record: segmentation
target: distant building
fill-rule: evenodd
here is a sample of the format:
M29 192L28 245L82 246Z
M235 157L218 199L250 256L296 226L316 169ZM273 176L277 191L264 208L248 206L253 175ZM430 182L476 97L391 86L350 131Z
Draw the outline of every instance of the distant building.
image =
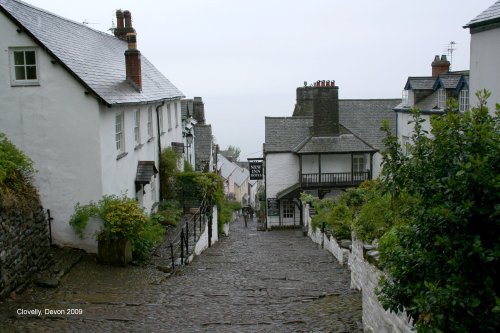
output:
M477 99L474 94L479 90L486 89L492 93L488 103L489 110L492 115L495 109L495 104L500 102L500 70L500 1L496 1L493 5L488 8L469 22L464 28L469 28L471 35L470 58L470 80L471 102L473 106L477 105Z
M459 105L459 110L463 112L469 109L470 105L469 100L469 71L450 71L450 63L444 54L440 58L437 54L431 64L432 72L430 76L412 76L408 78L404 87L402 102L394 108L397 118L397 136L404 149L408 143L413 132L412 116L410 110L417 107L425 121L422 125L424 130L430 131L430 117L434 114L443 114L446 107L447 100L451 98L456 99Z
M292 117L265 117L265 138L264 149L267 208L267 227L302 224L300 212L302 208L299 198L301 192L307 192L320 197L333 196L349 187L357 186L365 180L375 178L379 175L384 134L380 130L383 120L388 120L391 129L395 131L396 119L392 109L402 101L398 99L348 100L338 100L338 88L333 81L318 81L312 86L297 87L297 103Z
M160 148L184 145L180 121L180 101L183 95L137 48L137 37L129 11L116 11L117 27L112 35L101 32L17 0L0 0L0 49L5 51L0 57L0 130L32 159L37 170L35 183L39 190L44 207L51 210L53 239L57 244L75 246L94 253L97 249L92 230L88 230L89 238L80 240L68 222L76 204L99 200L105 194L127 195L138 200L148 213L154 210L159 200L158 160Z

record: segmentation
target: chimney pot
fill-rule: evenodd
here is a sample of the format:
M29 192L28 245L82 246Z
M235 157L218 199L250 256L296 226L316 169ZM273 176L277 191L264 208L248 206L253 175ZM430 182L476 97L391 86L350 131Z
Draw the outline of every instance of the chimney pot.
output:
M126 9L123 13L123 14L125 21L125 29L128 29L132 28L132 23L131 12L127 10Z
M431 65L432 69L432 77L436 77L440 75L449 71L450 66L450 62L447 60L446 55L442 55L441 58L437 55L436 55Z

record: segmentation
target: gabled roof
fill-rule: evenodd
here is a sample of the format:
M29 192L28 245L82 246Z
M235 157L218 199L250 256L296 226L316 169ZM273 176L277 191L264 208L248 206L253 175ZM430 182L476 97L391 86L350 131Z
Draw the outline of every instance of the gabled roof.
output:
M335 137L309 137L304 144L294 151L299 154L318 153L339 153L362 152L375 152L376 150L352 134L346 134Z
M88 90L108 105L144 103L172 99L177 99L183 97L182 92L178 89L150 63L144 55L141 56L142 64L142 91L138 92L126 79L124 51L128 48L128 43L110 35L93 29L85 25L72 21L18 0L0 0L0 10L44 49Z
M462 75L458 75L453 73L450 73L446 74L442 74L438 76L433 87L433 90L436 90L440 88L449 89L456 89L458 82L459 82Z
M217 158L217 170L220 170L220 174L223 178L227 180L231 176L238 166L235 164L226 159L225 157L218 153Z
M436 79L435 77L409 77L406 84L405 85L404 89L407 90L432 90Z
M351 99L349 100L339 100L339 118L341 125L340 134L352 134L349 138L345 138L342 142L347 145L345 149L355 149L350 151L372 151L381 149L383 145L384 134L380 129L383 121L387 120L392 131L395 132L396 124L396 116L393 110L401 101L401 99L369 99L363 100ZM274 152L311 152L316 149L325 152L326 142L311 141L310 128L313 124L312 116L303 116L299 117L265 117L265 140L264 149L265 153ZM335 152L341 152L345 148L334 148L340 141L333 142L326 144Z
M244 168L237 166L236 170L234 172L234 184L240 187L243 183L245 180L249 179L249 177L250 175L248 170Z
M464 28L473 28L478 26L485 25L493 23L498 22L500 21L500 0L498 0L492 5L477 16L468 23Z

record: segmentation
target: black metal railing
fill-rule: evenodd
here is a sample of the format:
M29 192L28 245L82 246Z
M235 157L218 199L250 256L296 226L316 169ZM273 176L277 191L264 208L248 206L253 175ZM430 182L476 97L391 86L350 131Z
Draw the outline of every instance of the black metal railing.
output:
M171 273L175 272L180 266L187 264L188 259L194 252L196 244L208 225L208 230L209 238L208 242L210 247L211 243L211 225L212 227L211 218L211 211L212 207L206 202L203 201L198 209L191 209L190 214L187 214L188 218L187 220L183 220L183 224L179 231L171 240L169 245L170 249L170 257Z
M364 172L352 172L330 173L317 173L301 174L301 182L302 186L341 186L358 185L362 182L366 180L370 179L370 171Z

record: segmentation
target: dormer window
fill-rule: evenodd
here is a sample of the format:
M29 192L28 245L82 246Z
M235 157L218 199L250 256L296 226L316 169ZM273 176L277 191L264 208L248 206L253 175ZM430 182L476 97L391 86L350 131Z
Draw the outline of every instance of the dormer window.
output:
M403 90L402 93L402 102L403 106L409 106L409 99L408 90Z
M459 100L459 111L464 112L468 110L469 108L469 93L468 89L463 89L460 91Z
M438 91L438 100L437 105L440 108L445 108L446 104L446 90L443 88L439 88Z

